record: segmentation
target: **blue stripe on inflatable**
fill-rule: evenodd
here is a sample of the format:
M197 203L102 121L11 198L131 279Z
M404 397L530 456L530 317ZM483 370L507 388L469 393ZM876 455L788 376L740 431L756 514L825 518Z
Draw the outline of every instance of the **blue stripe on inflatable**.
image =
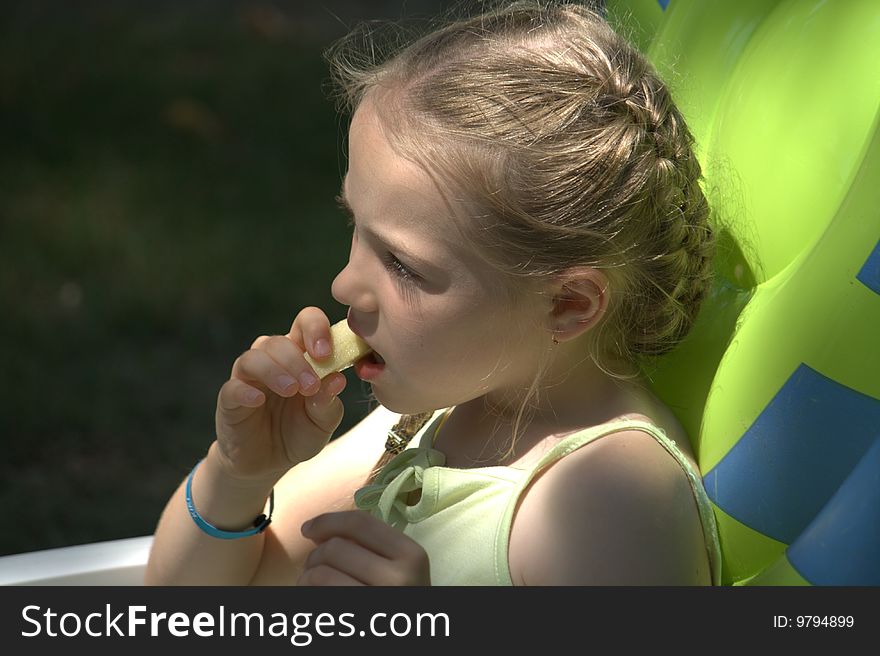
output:
M874 292L880 295L880 240L878 242L857 275L857 279Z
M708 495L719 508L742 523L785 544L791 544L801 534L834 494L876 438L880 419L880 400L858 392L826 377L802 363L736 444L703 479Z
M880 437L877 437L869 450L829 502L804 532L787 550L788 561L804 578L815 585L880 585ZM880 427L874 434L880 434Z

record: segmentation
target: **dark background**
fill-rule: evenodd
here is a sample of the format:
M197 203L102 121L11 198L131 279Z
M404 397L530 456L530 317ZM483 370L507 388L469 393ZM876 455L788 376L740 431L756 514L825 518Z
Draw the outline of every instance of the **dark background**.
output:
M323 307L333 321L344 317L344 309L330 297L330 282L347 260L349 233L333 199L346 168L342 136L347 118L337 116L324 88L329 75L320 53L361 19L421 17L437 13L450 2L357 2L105 0L86 2L2 1L0 9L0 452L0 555L150 534L170 493L212 442L215 400L235 358L260 334L285 333L297 311L308 304ZM343 431L367 412L367 387L350 374Z

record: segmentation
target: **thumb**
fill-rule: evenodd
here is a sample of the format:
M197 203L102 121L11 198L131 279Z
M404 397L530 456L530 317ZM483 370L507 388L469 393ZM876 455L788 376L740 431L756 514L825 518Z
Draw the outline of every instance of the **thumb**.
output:
M331 433L336 430L342 419L344 412L344 407L338 396L345 387L347 382L343 374L336 372L325 377L321 382L321 387L317 393L309 397L304 397L304 406L306 413L314 425L324 432Z

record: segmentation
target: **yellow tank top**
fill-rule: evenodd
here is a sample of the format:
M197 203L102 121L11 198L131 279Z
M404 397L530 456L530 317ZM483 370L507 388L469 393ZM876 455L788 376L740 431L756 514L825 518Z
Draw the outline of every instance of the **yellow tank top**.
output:
M585 429L565 437L552 447L537 464L527 469L498 466L464 469L445 467L445 455L432 448L434 436L449 413L441 409L414 435L407 448L386 464L379 473L375 482L355 492L356 505L398 528L421 545L430 556L432 585L512 585L508 564L508 547L512 520L518 499L537 473L552 463L593 440L621 430L639 429L656 438L684 469L691 484L700 513L711 567L713 585L719 585L721 557L714 514L702 483L701 475L658 426L638 420L620 420ZM414 490L422 490L416 505L408 505L406 500Z

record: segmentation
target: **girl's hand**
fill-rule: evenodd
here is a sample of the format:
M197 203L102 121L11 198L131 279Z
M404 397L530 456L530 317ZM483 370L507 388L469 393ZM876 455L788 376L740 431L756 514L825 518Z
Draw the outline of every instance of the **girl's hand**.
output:
M343 403L337 398L347 382L341 373L329 374L321 382L303 356L304 350L318 360L331 354L330 321L319 308L309 307L298 313L287 335L261 336L234 363L230 379L223 385L219 393L215 418L218 452L224 471L232 477L245 481L280 478L291 467L316 455L326 444L343 417Z
M306 559L305 567L296 584L308 586L351 585L398 586L430 586L430 571L428 555L420 545L399 531L364 511L356 510L321 514L302 526L302 535L318 544Z

